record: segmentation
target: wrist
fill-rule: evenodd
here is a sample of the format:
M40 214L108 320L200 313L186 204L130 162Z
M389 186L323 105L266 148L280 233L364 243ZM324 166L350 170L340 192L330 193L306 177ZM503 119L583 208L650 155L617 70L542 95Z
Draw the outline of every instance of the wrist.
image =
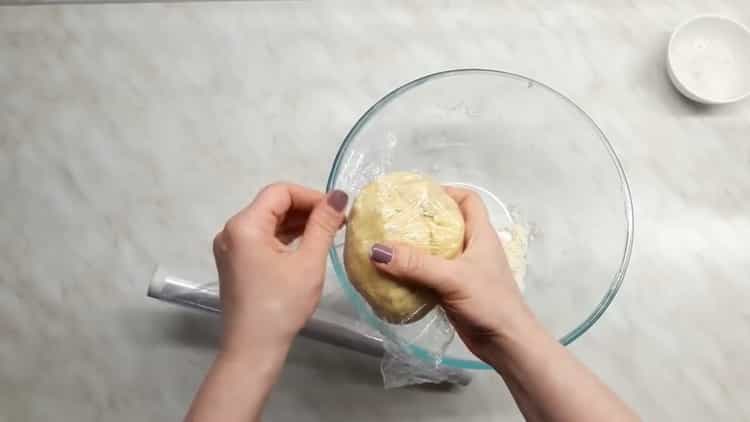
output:
M222 336L220 347L219 357L235 363L248 362L255 364L262 363L274 364L272 363L283 363L291 346L293 336L269 336L262 333L256 333L251 330L237 330L227 329Z
M217 362L225 366L230 366L240 370L264 373L273 376L280 371L289 352L290 345L284 344L263 344L259 343L249 346L238 347L222 345L216 358Z
M259 354L263 356L273 356L286 353L290 347L296 333L288 330L283 330L263 320L247 318L230 318L225 315L220 346L221 350L227 354L238 356Z
M529 309L524 306L524 309L505 321L501 328L499 328L491 343L486 361L491 366L501 373L507 366L512 365L515 358L519 353L523 354L526 349L535 347L534 345L543 339L551 338L544 328Z
M286 355L286 350L280 350L276 348L255 346L257 347L239 349L222 347L216 357L206 377L186 419L191 421L216 420L258 420L264 403L281 372Z

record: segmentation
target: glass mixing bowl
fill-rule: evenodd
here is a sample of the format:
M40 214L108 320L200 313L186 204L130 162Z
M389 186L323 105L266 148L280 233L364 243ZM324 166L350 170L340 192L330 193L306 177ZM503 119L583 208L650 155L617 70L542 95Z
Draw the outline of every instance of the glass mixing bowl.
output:
M498 229L513 220L530 226L532 235L529 242L524 297L543 324L564 344L572 342L594 324L610 304L622 283L629 262L633 238L633 215L631 197L626 177L615 151L601 130L586 112L566 96L530 78L508 72L479 69L460 69L431 74L403 85L382 98L357 121L339 148L328 179L327 190L342 189L353 199L361 188L381 174L398 170L416 171L427 174L443 184L462 184L480 192ZM331 249L330 256L337 278L361 318L388 337L399 338L404 335L403 327L382 323L348 280L344 267L341 247ZM472 369L490 368L471 354L455 335L442 361L443 366ZM429 359L431 353L416 344L407 351L417 358Z

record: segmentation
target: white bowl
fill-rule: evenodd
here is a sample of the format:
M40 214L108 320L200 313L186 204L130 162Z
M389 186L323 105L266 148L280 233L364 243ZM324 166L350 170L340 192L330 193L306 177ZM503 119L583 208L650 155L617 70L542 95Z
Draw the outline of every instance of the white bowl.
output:
M692 100L706 104L724 104L738 101L750 95L750 32L744 25L722 16L705 15L690 19L676 28L669 41L667 65L670 78L677 89L684 95Z

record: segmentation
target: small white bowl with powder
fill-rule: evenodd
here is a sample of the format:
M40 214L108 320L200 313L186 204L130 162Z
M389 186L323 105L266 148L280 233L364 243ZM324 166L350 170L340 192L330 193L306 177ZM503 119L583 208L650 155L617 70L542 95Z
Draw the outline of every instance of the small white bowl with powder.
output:
M750 31L743 25L723 16L706 15L693 18L677 27L669 40L667 64L669 76L677 89L684 95L692 100L706 104L725 104L739 101L750 95Z

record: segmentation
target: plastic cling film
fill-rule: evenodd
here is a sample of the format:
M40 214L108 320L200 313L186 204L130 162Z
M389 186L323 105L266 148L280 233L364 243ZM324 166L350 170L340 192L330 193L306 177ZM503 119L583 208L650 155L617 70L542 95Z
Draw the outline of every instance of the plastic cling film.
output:
M393 324L408 324L419 320L435 307L437 300L430 290L407 284L377 270L370 261L370 249L377 243L402 243L433 255L448 259L456 257L463 250L464 226L463 217L455 201L436 183L426 176L408 172L395 172L381 176L363 188L354 202L348 219L344 255L345 265L350 281L381 319Z
M444 311L437 305L437 298L431 290L402 282L377 270L369 259L373 244L390 242L406 244L430 254L449 259L455 258L462 252L465 233L463 216L457 204L440 185L425 175L411 172L394 172L378 175L365 184L360 183L348 217L344 251L344 263L349 280L379 319L366 315L360 315L371 323L383 334L385 354L381 362L384 384L388 388L426 382L451 382L453 378L441 364L445 351L456 335Z
M498 231L498 235L505 252L507 260L515 281L521 291L524 292L526 287L525 281L527 265L526 259L530 235L527 226L518 223L514 223Z
M381 370L385 389L396 388L414 384L431 383L457 383L456 372L440 365L446 349L455 336L455 332L443 310L439 307L424 319L429 319L418 332L418 337L405 340L384 339L385 354L381 361ZM421 359L415 358L408 352L416 344L427 344L433 346L432 350L420 350L426 355Z

